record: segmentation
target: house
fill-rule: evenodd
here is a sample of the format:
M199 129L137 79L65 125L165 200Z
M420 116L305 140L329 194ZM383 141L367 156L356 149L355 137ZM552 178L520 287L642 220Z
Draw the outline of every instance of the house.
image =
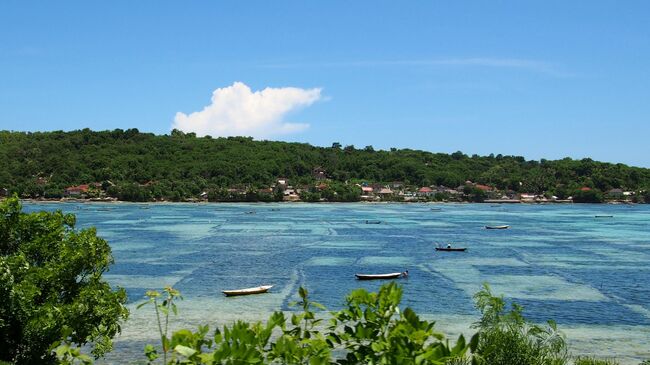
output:
M404 183L400 181L393 181L390 185L391 188L396 189L402 188L404 185Z
M288 183L288 179L283 177L281 177L277 179L277 184L280 186L286 186Z
M587 192L587 191L591 191L592 189L588 187L584 187L580 188L580 191Z
M362 192L360 198L362 200L367 201L371 201L379 198L374 196L373 189L373 188L369 186L362 186L360 187Z
M419 196L425 196L427 197L435 195L435 191L432 188L428 187L424 186L426 187L420 187L422 188L418 189L417 194Z
M283 200L286 201L295 201L300 200L300 198L296 190L291 187L289 187L283 191Z
M495 190L495 188L490 186L478 184L475 184L474 187L485 192L490 192Z
M377 193L380 195L385 196L392 195L393 193L393 191L389 188L383 188Z
M0 188L0 197L4 197L8 196L8 193L9 195L8 189L4 188Z
M523 193L519 194L519 199L523 202L534 202L536 197L536 195L531 193Z
M321 167L317 167L313 169L312 174L313 178L317 180L324 180L327 178L326 173L326 171Z
M83 184L81 185L68 187L64 189L64 195L70 197L79 197L84 195L88 193L89 188L90 188L88 184Z

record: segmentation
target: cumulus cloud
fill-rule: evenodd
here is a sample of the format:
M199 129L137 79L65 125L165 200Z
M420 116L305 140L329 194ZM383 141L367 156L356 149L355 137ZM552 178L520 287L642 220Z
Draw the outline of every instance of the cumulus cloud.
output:
M236 82L230 86L216 89L212 95L211 104L203 108L203 110L187 114L180 112L176 114L172 128L178 129L185 132L193 132L200 136L208 135L215 136L251 136L257 138L261 138L298 132L305 130L310 125L303 123L290 123L284 121L284 117L290 112L312 104L321 98L321 88L305 89L292 87L274 88L266 88L262 90L253 92L247 85L241 82Z

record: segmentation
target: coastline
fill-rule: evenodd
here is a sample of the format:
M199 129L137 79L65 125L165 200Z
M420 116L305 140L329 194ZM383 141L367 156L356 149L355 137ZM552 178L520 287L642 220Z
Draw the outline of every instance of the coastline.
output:
M608 201L600 202L580 203L569 200L541 201L531 201L509 200L505 201L493 200L486 200L481 202L461 201L366 201L362 200L358 201L328 201L312 202L292 200L288 201L211 201L204 200L188 201L148 201L142 202L113 199L107 200L83 199L44 199L20 198L20 202L41 203L51 204L66 203L99 204L137 204L141 205L158 204L241 204L241 203L266 205L267 204L342 204L355 203L375 205L390 204L417 204L440 205L478 204L503 205L510 205L514 204L529 205L543 205L576 204L611 205L642 205L648 203L637 203L626 201Z

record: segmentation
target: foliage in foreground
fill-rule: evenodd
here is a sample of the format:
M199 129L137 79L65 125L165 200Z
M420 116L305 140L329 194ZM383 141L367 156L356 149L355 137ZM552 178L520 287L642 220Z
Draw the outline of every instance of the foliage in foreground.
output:
M75 230L75 215L58 212L21 213L22 206L17 198L10 198L0 203L0 360L18 364L44 364L56 362L56 358L52 353L52 349L61 340L69 344L82 345L92 342L94 355L99 356L112 348L112 339L120 329L120 321L127 319L128 312L125 307L126 295L123 290L114 291L101 277L113 261L110 248L106 241L96 236L95 229Z
M584 357L570 358L564 337L551 320L544 326L528 322L522 315L522 308L513 303L508 311L503 297L493 295L487 283L475 296L476 304L481 313L481 320L475 324L477 332L468 343L461 334L453 347L441 333L434 331L434 322L423 321L409 308L399 310L402 288L393 282L382 286L377 294L361 289L354 290L346 299L346 308L330 313L329 325L316 315L315 309L324 309L322 305L309 300L307 291L301 287L299 293L302 312L294 313L288 321L283 312L273 313L265 324L261 322L249 323L241 321L214 331L211 337L207 326L200 326L195 333L186 329L177 331L168 336L167 326L170 313L176 314L175 300L180 299L180 294L172 288L166 288L162 295L157 292L148 292L149 301L141 305L153 304L157 315L161 347L146 345L145 352L150 365L161 359L163 364L396 364L495 365L618 365L615 360ZM650 365L648 360L639 365Z
M560 365L567 364L569 356L564 336L559 332L555 323L551 320L544 326L531 323L525 320L522 314L522 307L513 302L510 309L506 311L506 304L503 298L492 294L489 287L486 283L483 289L475 295L476 306L482 314L481 319L475 326L479 331L479 339L476 352L484 363L492 365Z
M207 337L209 330L207 326L200 326L196 332L183 329L175 332L168 338L167 327L170 311L174 312L174 302L180 295L172 288L166 288L161 302L159 292L149 292L149 303L153 304L158 318L158 327L161 338L161 348L157 349L150 345L145 348L145 354L151 363L161 357L164 364L230 364L249 363L268 364L272 363L289 364L447 364L456 359L463 359L471 346L476 344L476 337L470 345L461 335L452 347L441 333L434 331L434 322L423 321L409 308L401 312L398 307L403 290L394 282L381 287L379 293L370 293L362 289L355 290L347 298L346 309L331 313L332 317L328 326L316 316L315 309L323 309L322 305L309 300L307 291L303 288L299 290L301 311L287 319L283 312L276 312L265 322L248 323L241 321L214 331L213 336ZM334 353L345 354L337 358Z

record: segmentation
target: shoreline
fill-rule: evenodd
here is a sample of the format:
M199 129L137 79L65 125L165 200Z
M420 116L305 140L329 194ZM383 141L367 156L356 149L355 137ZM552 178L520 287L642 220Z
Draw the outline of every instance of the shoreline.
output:
M149 201L143 202L116 200L67 199L41 199L21 198L20 202L41 203L54 204L63 203L102 204L137 204L141 205L160 204L240 204L244 203L249 204L258 204L262 205L267 204L347 204L351 203L368 204L416 204L439 205L478 204L500 205L547 205L570 204L612 205L643 205L648 203L636 203L624 201L613 201L586 203L577 203L569 200L543 201L536 202L512 200L504 201L490 200L486 200L482 202L458 201L344 201L326 201L318 202L292 201L273 201L269 202L259 201L207 201L203 200L197 201Z

